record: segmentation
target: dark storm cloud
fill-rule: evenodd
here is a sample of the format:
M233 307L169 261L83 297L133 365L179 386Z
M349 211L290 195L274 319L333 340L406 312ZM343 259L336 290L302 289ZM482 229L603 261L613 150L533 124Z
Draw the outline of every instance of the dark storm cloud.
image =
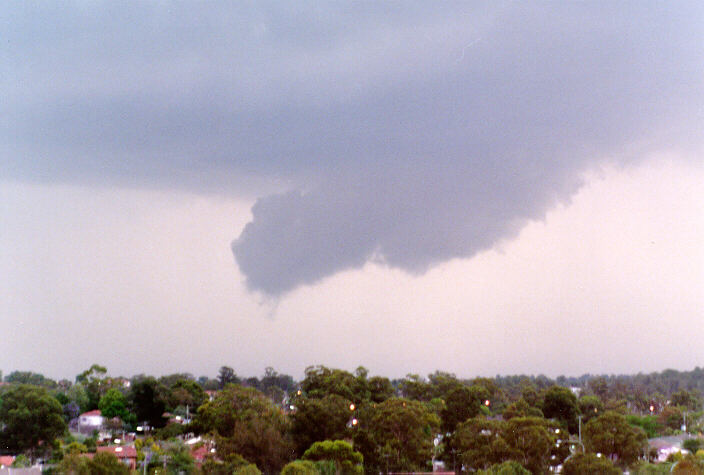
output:
M122 4L28 7L3 7L2 89L0 150L5 177L41 181L91 181L254 193L250 180L281 183L287 190L275 195L261 189L251 220L232 248L251 289L275 295L373 259L417 273L450 258L469 256L515 234L527 220L541 217L557 201L566 199L578 188L584 171L606 159L621 163L660 149L700 150L704 111L704 13L698 3L568 4L461 3L241 4L225 9L199 4Z

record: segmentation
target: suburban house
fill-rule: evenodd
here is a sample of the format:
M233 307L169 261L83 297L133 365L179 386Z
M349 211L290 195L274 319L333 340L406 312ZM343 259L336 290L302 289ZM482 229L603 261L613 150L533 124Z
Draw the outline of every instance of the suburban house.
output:
M131 446L99 446L96 453L100 453L105 452L111 453L117 457L120 461L130 468L130 470L135 470L137 465L137 451L135 447Z
M80 433L87 434L91 434L94 430L100 431L103 426L104 420L101 414L101 410L93 410L80 414L78 424L78 429Z

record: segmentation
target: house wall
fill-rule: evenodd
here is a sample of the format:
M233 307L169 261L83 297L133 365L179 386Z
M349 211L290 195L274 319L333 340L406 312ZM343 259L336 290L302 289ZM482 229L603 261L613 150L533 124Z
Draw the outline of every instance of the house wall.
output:
M91 426L97 428L103 425L103 416L81 416L78 423L82 426Z

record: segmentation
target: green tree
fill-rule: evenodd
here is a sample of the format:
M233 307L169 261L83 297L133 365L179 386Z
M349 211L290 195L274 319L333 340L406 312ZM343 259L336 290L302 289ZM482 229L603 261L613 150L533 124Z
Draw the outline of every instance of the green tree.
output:
M562 473L565 475L581 475L585 474L604 475L618 475L622 473L608 458L602 456L600 457L592 453L583 454L577 453L565 461Z
M129 468L118 459L114 454L107 452L97 452L88 463L89 470L91 475L127 475L130 473Z
M625 416L612 411L606 411L605 413L589 421L584 427L583 433L586 450L596 453L600 453L612 459L618 460L619 465L627 466L635 462L647 446L647 439L645 433L642 429L633 427L629 425Z
M579 398L578 403L579 410L582 416L582 423L587 423L591 419L598 416L599 414L604 412L604 406L601 400L597 396L587 395Z
M5 377L5 381L9 383L20 384L25 384L45 387L48 389L53 389L57 387L57 383L53 380L47 378L41 374L28 371L14 371Z
M493 465L498 464L509 458L511 452L503 436L507 424L503 421L489 420L483 417L476 417L459 424L451 439L444 456L446 463L453 462L456 458L463 465L474 470L487 469Z
M166 423L163 413L165 412L166 406L163 396L165 389L156 379L149 377L135 382L131 385L130 396L131 405L137 422L147 422L150 426L158 428L164 427Z
M84 444L78 442L74 440L62 448L65 454L79 454L88 452L88 447Z
M87 407L81 409L85 410L97 409L100 398L109 388L106 375L107 375L107 368L98 364L94 364L89 368L76 376L76 383L80 383L85 389L88 400Z
M70 402L76 404L79 408L81 412L85 412L89 409L90 405L90 401L87 393L83 385L79 383L75 383L66 391L66 395Z
M650 463L641 461L636 464L629 470L631 474L636 475L669 475L673 467L668 463Z
M357 474L363 472L362 464L363 462L363 455L355 451L350 443L342 440L327 440L314 443L303 455L303 460L319 461L326 460L334 461L335 467L335 472L337 475L346 474Z
M531 406L528 403L524 398L520 398L519 400L508 405L504 410L502 414L504 420L508 420L517 417L536 417L543 418L544 416L542 412L539 408Z
M2 393L0 401L0 446L14 452L27 452L33 458L48 448L49 444L41 442L50 442L65 433L67 427L64 421L61 405L42 387L27 385L18 385L11 387Z
M588 387L594 395L595 395L603 401L603 400L607 399L609 391L609 385L604 377L596 377L591 379L588 383Z
M98 407L100 410L103 417L110 419L117 417L124 421L130 420L130 414L127 408L127 399L120 391L114 388L111 388L102 396L99 402Z
M182 443L176 443L169 445L165 452L167 463L167 469L169 473L177 474L182 473L193 473L195 466L195 462L188 448Z
M430 401L433 397L433 389L430 384L417 374L409 374L401 381L400 386L401 392L405 398L421 401Z
M368 380L368 385L370 393L370 400L375 403L379 403L394 396L395 390L389 379L385 377L375 376Z
M258 468L237 454L230 454L226 456L224 461L217 460L209 457L201 466L201 471L203 474L214 475L231 475L239 472L247 467L249 467L242 475L262 475ZM257 473L253 473L255 469Z
M485 470L480 470L476 473L479 475L530 475L530 471L524 468L520 463L513 461L507 461L500 464L494 465Z
M173 410L180 406L184 407L189 406L192 412L196 412L197 408L207 400L207 395L201 386L197 383L191 380L183 379L179 379L174 382L169 389L168 396L168 401L169 407Z
M369 406L360 417L360 427L355 438L355 449L359 440L361 447L358 449L364 457L366 470L380 469L382 465L381 459L388 463L389 469L393 471L429 470L434 447L433 440L439 429L440 423L439 417L423 403L400 398L392 398L374 406ZM367 461L373 462L368 467Z
M177 382L182 381L188 381L195 382L194 376L190 373L184 372L186 373L175 373L167 375L162 376L158 378L158 382L168 388L172 388Z
M445 407L441 410L442 428L443 432L453 432L458 424L476 416L480 414L483 403L489 398L489 393L484 387L478 386L473 386L469 387L461 385L450 390L445 397Z
M679 406L688 410L693 411L697 410L701 408L701 395L696 391L688 391L683 389L672 394L670 398L673 405Z
M89 459L78 454L72 453L66 455L58 465L58 473L66 475L90 475Z
M239 384L241 381L239 377L234 372L233 368L226 366L222 366L219 370L217 379L219 384L219 389L223 389L229 384Z
M570 433L576 433L578 429L578 409L576 396L567 388L556 386L552 386L546 390L543 399L542 411L545 418L557 420L566 425Z
M336 394L332 394L318 399L314 399L302 397L295 400L295 410L290 414L291 424L291 433L296 448L296 452L300 455L315 442L325 440L343 439L347 436L348 430L346 426L353 416L353 411L350 410L350 401Z
M704 462L691 454L687 454L672 467L671 473L675 474L686 475L699 475L704 474Z
M702 447L702 443L700 439L694 438L690 439L688 439L683 441L682 446L683 448L693 454L696 454L698 450Z
M549 431L548 422L544 419L532 417L517 417L507 421L504 437L510 453L509 458L517 461L534 474L547 473L551 454L554 447L554 441Z
M246 464L236 469L233 473L233 475L261 475L261 471L258 469L256 465L252 464Z
M293 454L293 446L287 436L288 422L282 412L265 396L257 390L236 385L229 385L224 390L219 392L214 400L203 405L197 411L197 424L205 431L214 434L219 455L225 457L231 454L237 454L254 463L267 474L277 472Z
M324 366L311 366L306 368L305 373L305 378L301 381L300 386L304 395L310 398L322 398L329 395L336 394L357 404L369 398L365 382L366 381L361 373L358 377L344 370L328 368Z
M428 381L430 388L430 398L439 398L446 399L449 393L457 388L467 386L457 378L455 374L436 370L435 372L428 375Z
M287 464L281 471L281 475L318 475L318 471L315 464L310 461L295 460Z
M538 408L542 406L542 401L538 392L535 385L531 383L525 382L521 390L521 398L527 402L529 406Z
M684 420L682 412L678 407L670 406L665 406L662 410L658 416L658 422L665 427L675 430L679 430Z
M19 454L13 461L11 465L12 468L27 468L31 466L31 460L23 454Z
M283 399L284 395L295 389L295 383L292 377L288 375L278 373L271 367L266 367L264 375L259 383L259 389L266 395L275 402L279 402Z
M626 416L627 421L631 426L639 427L644 430L648 438L653 438L658 436L662 431L662 426L657 422L657 417L653 415L641 416L631 414Z
M493 379L482 377L473 379L472 386L476 386L484 388L488 394L487 399L489 399L492 407L502 408L506 401L506 396L504 392Z

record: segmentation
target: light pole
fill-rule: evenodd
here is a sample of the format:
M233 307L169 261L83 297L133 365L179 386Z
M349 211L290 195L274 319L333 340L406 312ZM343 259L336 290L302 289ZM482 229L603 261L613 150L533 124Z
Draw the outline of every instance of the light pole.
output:
M143 467L143 474L146 475L147 471L147 468L151 453L150 449L146 448L142 450L144 454Z
M687 432L687 425L686 420L687 412L685 411L683 411L683 422L682 429L686 435Z
M433 473L435 470L435 461L437 453L437 448L439 444L440 440L438 435L433 438L434 449L433 447L433 454L431 464Z
M582 444L583 450L584 453L584 447L582 443L581 423L582 417L580 414L578 417L578 435L580 444Z

